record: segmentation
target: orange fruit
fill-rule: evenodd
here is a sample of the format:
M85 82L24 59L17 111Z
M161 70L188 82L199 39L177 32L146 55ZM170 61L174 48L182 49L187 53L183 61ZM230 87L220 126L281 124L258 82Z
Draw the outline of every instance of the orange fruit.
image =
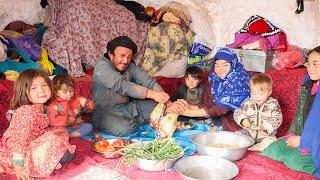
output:
M102 146L109 146L109 142L105 140L101 140L100 142L99 140L99 144Z

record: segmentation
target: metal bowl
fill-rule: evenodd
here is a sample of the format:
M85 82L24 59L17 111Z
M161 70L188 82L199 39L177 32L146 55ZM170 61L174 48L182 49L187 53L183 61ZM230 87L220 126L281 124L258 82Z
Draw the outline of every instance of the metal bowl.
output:
M210 155L212 156L224 158L231 161L235 161L241 159L245 154L248 148L249 147L254 144L254 140L250 137L245 135L239 134L233 132L223 131L219 131L212 133L213 132L208 132L196 134L192 136L191 137L191 141L195 144L199 154L204 155ZM216 147L212 146L215 144L224 144L229 146L231 147Z
M160 161L158 160L150 160L138 158L135 162L135 165L139 168L148 171L162 171L167 170L173 167L176 161L184 155L184 153L182 150L180 154L178 157L172 159Z
M239 172L239 170L237 166L233 163L225 159L211 156L200 155L198 156L192 156L184 158L178 161L175 165L175 167L178 173L186 180L197 180L195 179L204 180L222 180L231 179L235 177Z

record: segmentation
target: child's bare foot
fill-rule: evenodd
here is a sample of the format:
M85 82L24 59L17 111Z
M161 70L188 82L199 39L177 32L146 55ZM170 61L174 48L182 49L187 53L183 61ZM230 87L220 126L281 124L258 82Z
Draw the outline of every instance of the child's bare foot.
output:
M56 167L55 166L55 170L61 169L62 166L61 163L58 163Z
M218 128L217 126L213 126L210 130L210 132L215 132L219 129Z
M76 145L71 145L69 149L68 147L69 152L73 154L75 153L76 149Z

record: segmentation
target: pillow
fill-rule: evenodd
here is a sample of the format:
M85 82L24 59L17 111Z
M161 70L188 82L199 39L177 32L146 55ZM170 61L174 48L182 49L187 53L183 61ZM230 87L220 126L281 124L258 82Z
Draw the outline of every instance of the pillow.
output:
M179 78L184 76L185 75L185 71L187 66L188 57L186 56L181 56L181 59L177 59L171 62L169 62L159 71L153 76L161 76L169 78Z

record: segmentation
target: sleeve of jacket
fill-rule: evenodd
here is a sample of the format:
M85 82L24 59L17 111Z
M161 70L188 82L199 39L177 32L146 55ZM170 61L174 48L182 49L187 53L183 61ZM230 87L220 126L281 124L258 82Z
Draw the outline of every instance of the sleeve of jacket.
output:
M33 109L29 106L21 106L23 107L18 108L14 114L10 122L10 126L11 132L12 132L8 138L7 145L12 152L13 152L14 156L24 157L27 151L30 144L30 137L32 134L32 127L34 124L33 122L36 117L35 113L33 113ZM19 159L21 158L16 158Z
M272 108L272 112L271 117L269 121L264 122L264 127L269 135L271 134L279 128L282 123L283 119L283 117L280 106L277 100L275 99L272 100L270 108Z
M249 101L247 101L243 103L240 107L236 109L233 115L234 117L235 122L240 126L243 127L241 124L242 120L246 119L248 118L247 113L248 107L249 105Z
M226 115L230 110L223 108L217 105L213 102L214 97L213 96L211 93L210 89L210 85L207 81L207 83L204 83L203 95L202 99L202 103L199 107L204 109L206 112L208 116L208 117L212 118L219 117Z
M69 109L68 104L67 102L63 102L57 103L58 102L54 102L49 105L49 108L48 115L50 122L50 126L57 126L62 127L67 125L67 123L69 115L68 113Z
M130 65L130 71L134 74L133 78L134 76L135 83L139 84L140 85L149 89L151 89L159 91L163 91L163 88L158 84L154 78L150 76L147 72L133 64Z
M95 82L107 88L124 96L127 96L139 99L145 99L148 87L146 87L137 83L127 80L124 75L112 68L111 65L106 62L102 61L101 61L96 65L94 74L93 79ZM144 81L142 80L148 81L144 83L149 85L150 86L156 86L152 81L147 78L144 79L142 78L138 80L140 81ZM142 77L142 74L138 74L139 77ZM132 63L128 68L131 68Z

